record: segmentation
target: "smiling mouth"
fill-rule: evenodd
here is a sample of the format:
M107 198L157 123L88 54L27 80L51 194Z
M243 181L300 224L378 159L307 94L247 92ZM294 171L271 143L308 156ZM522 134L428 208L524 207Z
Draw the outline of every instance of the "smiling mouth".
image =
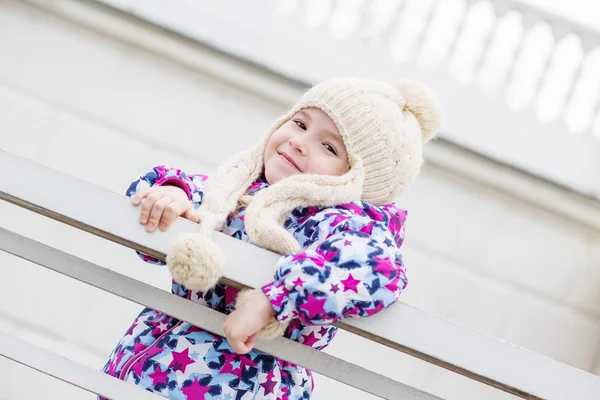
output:
M286 154L286 153L281 152L277 153L282 157L289 163L299 171L302 172L298 166L291 157Z

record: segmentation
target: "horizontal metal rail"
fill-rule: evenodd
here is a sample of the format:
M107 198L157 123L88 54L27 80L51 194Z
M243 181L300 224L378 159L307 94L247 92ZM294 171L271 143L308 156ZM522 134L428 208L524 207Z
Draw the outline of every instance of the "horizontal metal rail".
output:
M34 345L0 332L0 355L33 369L85 390L113 400L164 400L164 397L149 392L123 381L118 380L97 370L87 367Z
M524 398L533 399L600 399L600 377L588 373L438 317L402 303L399 303L369 318L347 319L336 324L340 328L476 380ZM173 238L182 233L195 231L198 225L182 219L177 220L168 232L149 234L137 222L138 212L125 197L0 150L0 198L155 257L164 259ZM259 287L272 279L274 265L278 259L277 255L222 234L215 232L214 239L227 253L224 282L239 287ZM204 326L201 321L189 321ZM299 363L308 367L313 364Z
M186 321L224 337L223 326L225 315L208 307L200 305L155 287L89 262L0 227L0 249L14 255L126 299L157 310L177 319ZM296 364L304 366L314 371L364 391L386 399L426 400L439 398L379 374L291 340L282 337L275 340L257 340L256 348ZM4 355L5 346L0 346L0 354ZM30 366L36 365L32 362Z

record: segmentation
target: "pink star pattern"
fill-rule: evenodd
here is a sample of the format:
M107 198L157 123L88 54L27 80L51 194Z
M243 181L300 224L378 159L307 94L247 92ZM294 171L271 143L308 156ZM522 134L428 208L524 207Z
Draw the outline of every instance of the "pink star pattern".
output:
M351 275L353 274L349 274L348 278L344 280L341 280L341 282L344 286L344 291L349 291L351 290L357 293L358 293L357 285L361 282L360 280L356 279Z
M319 341L319 338L315 337L314 332L311 331L308 335L302 335L303 340L303 344L312 347L312 345Z
M155 370L152 374L148 375L152 380L153 381L153 385L156 385L160 383L166 384L169 373L168 371L163 371L157 366Z
M305 283L304 282L299 276L295 281L291 282L296 286L303 287L301 286Z
M404 289L407 285L407 281L404 279L401 284L401 286L399 285L400 281L400 277L398 276L392 280L384 286L384 287L393 293L398 294L399 296L400 291Z
M136 353L136 354L144 350L147 346L140 342L136 342L134 346L134 353Z
M136 328L137 324L138 323L133 323L135 324L132 324L126 332L126 335L132 335L135 328Z
M184 373L187 366L196 362L188 356L189 348L184 348L186 349L180 352L173 351L172 354L173 360L170 364L169 367L173 368L176 371L180 371Z
M324 261L322 257L320 255L313 253L312 251L310 255L309 252L301 252L293 256L292 261L304 261L308 260L314 263L315 266L321 267L324 265Z
M379 303L375 305L374 308L370 309L366 309L365 311L369 317L370 316L373 315L380 311L382 308L383 310L383 304L381 303Z
M143 369L145 365L146 360L162 352L161 348L152 347L140 358L134 363L132 368L131 369L134 373L141 377L143 373Z
M125 355L123 348L119 348L114 357L110 363L108 363L108 374L114 376L116 375L117 367L121 362Z
M379 272L381 272L385 277L389 278L392 272L397 271L397 267L387 258L383 258L383 259L376 256L374 259L377 263L376 268L375 266L374 271Z
M232 287L228 287L225 292L225 298L226 304L229 304L235 301L240 290L237 289Z
M253 361L248 355L242 355L244 356L239 356L240 358L240 367L242 371L247 367L255 367L259 364L258 363Z
M349 204L344 204L339 207L350 211L351 211L355 214L359 215L363 214L363 208L354 203L347 203Z
M360 228L359 232L364 233L370 236L372 234L373 228L373 224L368 224L370 225L365 225L364 227Z
M303 310L307 313L309 318L313 318L315 316L323 313L324 309L324 305L328 298L318 299L310 293L307 293L306 302L303 307Z
M338 251L322 251L321 254L324 262L328 262L329 262L334 258L338 256ZM324 264L324 263L320 266L322 267Z
M228 373L232 373L238 375L239 375L240 368L239 366L234 369L234 363L239 363L239 357L237 354L233 353L227 353L225 352L221 354L225 357L225 361L223 366L220 371L223 374Z
M349 217L345 215L341 214L338 214L334 219L332 222L332 227L335 227L349 220Z
M159 336L165 331L169 328L168 324L164 322L158 322L153 322L149 324L153 327L152 335L157 336Z
M403 221L396 217L400 212L395 208L375 208L364 204L361 208L362 219L354 219L350 216L342 223L342 228L335 226L335 233L329 233L317 247L313 247L312 242L310 248L285 257L277 265L276 279L262 289L270 300L281 323L297 317L306 324L330 324L340 319L355 316L369 316L395 301L401 289L395 287L394 296L389 296L389 291L394 285L396 277L406 281L401 257L394 260L380 254L396 254L398 243L395 238L402 236L400 231L390 231L386 225L391 218L402 223L396 225L396 229L403 230ZM359 205L344 205L343 208L357 212ZM336 213L326 214L328 221ZM357 268L351 274L348 267ZM366 213L371 219L364 218Z
M204 400L206 393L210 390L210 386L203 386L196 380L194 380L191 385L182 388L181 390L186 397L187 400Z
M274 393L274 389L277 384L277 382L270 379L274 378L271 376L272 377L267 377L267 381L260 384L260 385L264 390L264 395L271 394L269 393Z

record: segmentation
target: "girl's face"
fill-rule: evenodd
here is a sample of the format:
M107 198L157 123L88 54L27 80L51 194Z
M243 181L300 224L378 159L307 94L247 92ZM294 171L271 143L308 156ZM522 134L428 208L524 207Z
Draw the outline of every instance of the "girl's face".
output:
M273 184L291 175L303 173L308 173L324 175L341 175L349 171L348 157L344 143L337 128L331 119L322 110L315 108L307 108L299 111L292 118L273 133L267 144L264 156L265 176L269 183Z

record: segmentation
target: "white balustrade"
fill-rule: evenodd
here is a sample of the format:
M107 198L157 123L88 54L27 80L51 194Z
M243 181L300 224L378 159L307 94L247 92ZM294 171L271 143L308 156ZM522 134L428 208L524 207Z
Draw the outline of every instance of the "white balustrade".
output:
M503 90L508 104L516 111L530 106L542 123L561 119L568 131L577 134L593 134L600 139L600 32L518 1L504 0L392 0L334 2L333 1L282 1L276 11L287 13L296 12L304 17L310 27L329 22L332 35L341 40L353 35L367 38L372 42L388 40L390 56L399 63L416 60L425 68L449 68L459 82L476 82L482 91Z

